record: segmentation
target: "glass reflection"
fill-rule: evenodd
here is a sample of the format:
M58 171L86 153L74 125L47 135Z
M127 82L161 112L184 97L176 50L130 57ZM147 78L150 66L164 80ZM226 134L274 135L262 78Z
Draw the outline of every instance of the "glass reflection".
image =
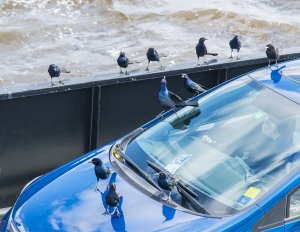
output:
M147 160L158 164L179 178L185 181L197 191L199 196L199 202L210 212L215 215L227 215L242 209L253 203L291 172L299 164L298 153L300 149L300 111L299 105L285 98L262 85L249 77L244 77L227 84L199 99L201 114L195 115L184 130L178 130L184 123L173 123L189 114L193 109L189 107L184 108L146 131L129 144L126 150L126 154L143 169L152 172L147 166ZM277 70L278 74L284 66Z
M283 66L278 68L278 67L275 69L271 69L271 71L270 76L274 84L277 84L281 79L283 74L282 73L282 69L286 67L285 65Z

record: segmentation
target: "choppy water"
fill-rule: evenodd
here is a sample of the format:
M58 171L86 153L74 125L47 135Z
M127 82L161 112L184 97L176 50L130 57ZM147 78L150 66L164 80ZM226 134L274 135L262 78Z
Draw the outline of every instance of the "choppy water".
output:
M252 52L264 53L266 43L272 43L280 48L287 47L300 47L300 1L294 0L206 0L139 0L92 0L88 1L78 0L0 0L0 86L22 83L33 83L49 81L47 70L49 64L54 63L68 68L73 72L65 78L86 76L105 71L118 71L116 64L116 59L121 48L125 51L128 57L143 62L131 66L132 69L144 69L146 65L146 59L145 55L147 48L154 47L160 52L169 55L161 61L167 66L196 60L195 45L200 37L204 36L208 39L206 43L208 50L213 52L218 51L221 57L227 57L230 52L228 42L234 34L240 34L242 43L241 58Z

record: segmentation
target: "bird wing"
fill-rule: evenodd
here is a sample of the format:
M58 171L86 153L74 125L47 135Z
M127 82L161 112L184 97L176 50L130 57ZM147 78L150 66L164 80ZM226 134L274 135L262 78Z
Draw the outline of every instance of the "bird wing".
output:
M183 102L183 100L177 95L169 91L167 92L169 92L169 96L173 101L178 102Z
M198 84L191 80L189 82L190 87L195 91L198 92L203 92L206 90L204 89Z
M233 49L233 42L234 42L232 38L229 42L230 48Z

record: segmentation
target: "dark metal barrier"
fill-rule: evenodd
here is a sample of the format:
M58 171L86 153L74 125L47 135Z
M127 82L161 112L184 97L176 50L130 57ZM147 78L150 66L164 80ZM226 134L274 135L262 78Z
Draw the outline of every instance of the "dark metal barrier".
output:
M157 95L162 75L166 76L168 81L168 88L184 98L191 97L183 87L183 82L180 77L182 73L188 73L191 78L205 86L210 88L233 77L266 65L267 61L264 57L240 61L220 62L203 67L191 68L192 65L177 66L165 72L147 73L141 73L137 72L127 77L121 78L115 74L68 80L64 86L50 87L48 83L43 83L37 86L16 86L5 89L0 89L0 209L13 204L22 188L28 181L68 161L124 134L152 119L161 111ZM281 57L283 59L292 59L300 57L300 53L290 53Z

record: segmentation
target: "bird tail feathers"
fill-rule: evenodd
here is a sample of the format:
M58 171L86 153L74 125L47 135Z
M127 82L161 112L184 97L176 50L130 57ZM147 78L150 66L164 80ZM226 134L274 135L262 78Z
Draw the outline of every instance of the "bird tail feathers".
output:
M70 73L70 71L65 68L61 68L61 72L64 73Z
M198 107L199 105L200 104L196 101L192 101L190 102L181 102L176 104L175 106L178 107L183 107L187 106Z
M205 55L218 56L218 53L208 53Z
M131 61L127 64L129 64L142 63L140 61L132 60L134 61Z
M165 53L161 53L160 52L159 57L167 57L169 55L163 54Z

